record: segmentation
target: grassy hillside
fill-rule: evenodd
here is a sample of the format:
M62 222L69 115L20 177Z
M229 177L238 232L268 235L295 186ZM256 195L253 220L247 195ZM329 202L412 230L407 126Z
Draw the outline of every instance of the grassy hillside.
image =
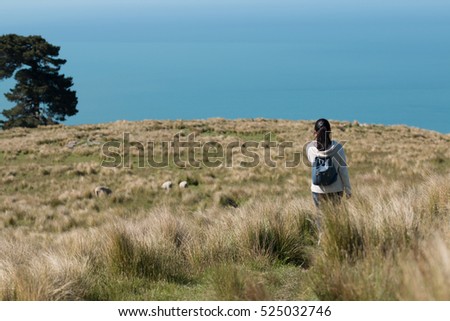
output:
M326 208L320 213L315 210L310 193L310 169L301 162L292 168L286 166L312 137L313 122L257 119L253 120L235 120L211 119L203 121L145 121L76 126L56 126L33 129L17 129L0 132L0 299L5 300L450 300L450 136L403 126L382 126L332 122L334 138L345 142L354 196L337 208ZM162 160L161 142L194 139L201 146L214 146L215 149L169 150L168 166L157 168L148 166L148 142L155 142L155 160ZM102 145L113 142L109 155L117 156L124 144L124 132L131 142L142 142L145 150L141 151L136 143L131 144L127 161L116 167L102 166L102 161L108 161ZM100 185L110 187L112 195L97 197L93 190ZM322 220L324 231L318 245L317 219ZM200 163L179 167L180 162L186 163L190 154ZM174 183L170 190L163 190L160 185L169 179ZM209 151L210 160L215 167L207 166L203 158ZM185 179L190 185L185 189L179 188L177 183ZM287 147L284 154L280 153L279 145ZM243 144L251 154L242 154ZM224 149L222 158L218 148L219 143ZM261 162L250 166L257 156ZM272 143L266 140L270 131ZM270 160L264 157L271 150Z

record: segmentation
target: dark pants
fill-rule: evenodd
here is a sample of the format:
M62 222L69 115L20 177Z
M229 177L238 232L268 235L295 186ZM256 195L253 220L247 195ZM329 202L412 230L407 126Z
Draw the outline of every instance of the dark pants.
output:
M339 205L343 196L343 192L329 193L314 193L313 191L312 195L315 206L318 208L320 207L320 203L325 202L329 203L333 205Z

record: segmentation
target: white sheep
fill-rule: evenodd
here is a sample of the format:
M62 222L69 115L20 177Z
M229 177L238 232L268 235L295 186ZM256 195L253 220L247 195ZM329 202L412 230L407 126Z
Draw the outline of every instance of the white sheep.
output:
M188 186L188 185L187 181L182 181L179 183L179 187L182 188L187 188Z
M168 181L164 182L161 186L163 189L168 190L172 188L172 183L171 181Z
M106 195L106 196L111 194L112 192L113 191L109 188L105 186L99 186L95 188L94 192L96 197L100 197L101 196Z
M76 141L69 141L66 146L67 148L72 149L79 143Z

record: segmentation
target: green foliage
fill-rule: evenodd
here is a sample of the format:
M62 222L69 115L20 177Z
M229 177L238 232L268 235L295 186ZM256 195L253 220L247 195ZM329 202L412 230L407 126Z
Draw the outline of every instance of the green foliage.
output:
M50 125L65 120L67 116L74 116L77 112L76 106L78 102L75 91L69 89L73 86L72 78L59 74L61 66L66 63L66 60L57 58L60 48L50 44L40 36L30 36L26 37L12 34L0 36L0 80L13 77L17 82L14 88L4 95L8 101L17 103L12 109L4 110L1 114L7 119L1 122L3 129L15 127L36 127L40 125Z

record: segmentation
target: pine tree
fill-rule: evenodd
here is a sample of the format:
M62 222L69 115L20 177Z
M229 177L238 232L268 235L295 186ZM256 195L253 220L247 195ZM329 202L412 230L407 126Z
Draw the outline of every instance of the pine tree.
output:
M72 78L59 73L61 66L65 64L66 60L58 58L60 48L50 44L40 36L30 36L26 37L13 34L0 36L0 80L13 77L16 81L15 87L5 94L6 99L17 104L1 113L7 119L0 122L4 129L15 127L36 127L40 125L54 124L66 120L66 116L74 116L78 111L76 107L78 100L76 96L76 92L70 89L73 85Z

